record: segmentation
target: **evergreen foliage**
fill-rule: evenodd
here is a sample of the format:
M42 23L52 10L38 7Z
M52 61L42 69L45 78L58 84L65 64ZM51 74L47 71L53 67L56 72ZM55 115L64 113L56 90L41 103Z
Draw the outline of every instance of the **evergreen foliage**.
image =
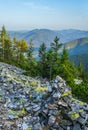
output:
M39 50L39 55L40 61L38 63L39 74L44 78L46 77L46 55L47 51L46 50L46 46L44 42L40 47Z

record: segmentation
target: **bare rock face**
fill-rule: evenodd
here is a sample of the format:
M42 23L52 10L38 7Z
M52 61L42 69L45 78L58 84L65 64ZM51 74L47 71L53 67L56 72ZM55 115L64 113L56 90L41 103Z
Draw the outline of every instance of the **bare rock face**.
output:
M6 64L0 63L0 130L88 130L88 104L80 101L72 97L71 88L67 86L65 82L61 77L57 76L56 79L50 82L46 80L40 80L36 78L34 79L30 77L28 77L22 74L23 72L22 70L12 66Z

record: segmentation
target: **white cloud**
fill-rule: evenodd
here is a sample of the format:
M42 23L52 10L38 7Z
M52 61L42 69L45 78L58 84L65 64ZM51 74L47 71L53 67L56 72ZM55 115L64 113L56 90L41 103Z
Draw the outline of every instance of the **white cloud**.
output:
M55 10L51 7L47 5L43 5L35 2L30 2L32 1L28 2L23 2L23 5L29 7L33 9L42 10L49 11L53 11Z

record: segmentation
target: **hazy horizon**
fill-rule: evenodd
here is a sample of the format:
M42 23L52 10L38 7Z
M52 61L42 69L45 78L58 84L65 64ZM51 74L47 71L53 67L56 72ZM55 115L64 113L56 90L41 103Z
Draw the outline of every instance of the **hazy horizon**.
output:
M87 30L83 29L74 28L70 28L64 29L66 28L62 29L55 29L43 28L39 28L27 29L15 29L9 30L11 29L7 30L7 28L5 29L8 31L27 31L40 30L47 30L56 31L60 31L71 30L75 30L84 31L88 31L88 28ZM3 26L3 25L2 24L2 26ZM2 28L2 27L1 26L1 28Z
M13 0L0 0L0 29L4 24L7 30L15 30L13 31L19 30L17 31L24 30L42 29L59 30L71 29L84 30L88 30L88 9L87 4L88 6L88 0L76 0L78 1L72 0Z

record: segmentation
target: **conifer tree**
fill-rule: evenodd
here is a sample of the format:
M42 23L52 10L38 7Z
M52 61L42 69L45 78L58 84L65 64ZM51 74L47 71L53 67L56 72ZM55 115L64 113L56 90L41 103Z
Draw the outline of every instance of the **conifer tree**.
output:
M54 59L54 54L51 48L50 48L47 53L47 59L46 64L47 64L46 77L51 80L53 77L53 73Z
M84 69L82 61L80 61L78 65L78 75L80 78L84 78Z
M12 43L9 35L7 35L4 41L4 59L6 62L11 63L12 57L13 56Z
M61 54L61 62L64 63L69 62L69 55L64 45L62 56Z
M27 53L28 47L28 43L23 39L18 42L18 47L19 61L19 65L23 68L27 67L26 66L26 55L25 54Z
M1 56L2 56L1 58L4 62L4 47L6 34L6 30L4 25L3 24L0 36L1 48Z
M31 59L32 61L34 49L33 44L32 38L31 40L30 38L30 43L28 48L28 52L27 52L29 63L30 61Z
M27 68L27 74L31 76L36 76L37 74L37 63L35 58L34 57L34 49L33 44L34 46L32 39L30 39L30 43L28 48L27 57L27 65L28 63Z
M60 44L59 40L60 39L56 36L53 43L50 44L53 51L55 55L55 59L57 62L58 59L58 55L59 57L58 52L60 48L61 48L62 44Z
M46 46L44 42L41 46L40 44L39 53L39 59L40 57L39 65L39 71L42 77L45 77L46 75L46 71L45 73L46 67Z
M71 61L70 63L69 56L69 55L66 49L65 48L64 46L63 53L61 55L61 62L60 67L61 65L60 70L60 74L68 83L69 84L73 83L74 81L75 76L76 77L77 70L73 63Z
M1 61L5 62L10 63L12 58L12 44L9 34L7 34L5 27L6 26L3 26L1 31L0 38L0 43L1 41L0 48L0 57Z

